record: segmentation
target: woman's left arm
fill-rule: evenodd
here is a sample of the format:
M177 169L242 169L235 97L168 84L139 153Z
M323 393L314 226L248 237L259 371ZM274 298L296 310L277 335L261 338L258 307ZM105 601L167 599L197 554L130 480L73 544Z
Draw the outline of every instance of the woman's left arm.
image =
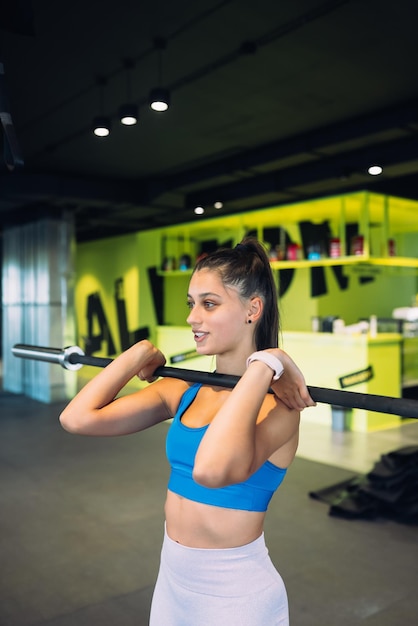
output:
M273 371L266 363L259 361L252 362L212 421L203 438L196 455L193 476L196 481L209 487L219 487L244 481L253 473L278 449L297 434L299 423L299 409L315 404L304 389L304 380L300 371L287 354L284 370L280 380L272 382ZM278 398L276 391L285 375L284 386L287 403L277 400L263 419L258 421L259 414L270 385ZM269 350L274 356L278 356L277 351Z

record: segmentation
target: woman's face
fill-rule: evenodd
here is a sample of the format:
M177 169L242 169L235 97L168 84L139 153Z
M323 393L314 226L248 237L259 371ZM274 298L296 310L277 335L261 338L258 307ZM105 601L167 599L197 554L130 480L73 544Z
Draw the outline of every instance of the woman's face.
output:
M196 345L196 350L201 354L222 354L235 350L241 343L248 312L248 304L241 299L236 288L225 286L216 272L205 269L193 274L190 282L188 296L188 304L190 311L186 322L191 325Z

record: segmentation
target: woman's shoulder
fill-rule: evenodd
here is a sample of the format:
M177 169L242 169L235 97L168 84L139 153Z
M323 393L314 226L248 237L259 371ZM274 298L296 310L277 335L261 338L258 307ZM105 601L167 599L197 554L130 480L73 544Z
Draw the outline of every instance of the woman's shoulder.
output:
M289 417L290 419L294 419L294 417L298 412L286 406L282 400L272 393L268 393L265 398L260 409L258 421L259 422L263 420L268 416L272 417L275 416L279 418Z
M183 396L192 386L194 385L181 379L165 377L167 378L161 378L152 384L153 389L157 392L168 409L170 416L174 417Z

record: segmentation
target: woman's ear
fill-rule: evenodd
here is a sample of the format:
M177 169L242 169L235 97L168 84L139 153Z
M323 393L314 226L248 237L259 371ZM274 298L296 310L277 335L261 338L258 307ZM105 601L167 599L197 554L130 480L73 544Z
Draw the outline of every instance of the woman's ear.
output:
M253 296L250 300L248 311L248 320L251 320L252 324L259 320L262 314L263 310L263 303L262 299L258 296Z

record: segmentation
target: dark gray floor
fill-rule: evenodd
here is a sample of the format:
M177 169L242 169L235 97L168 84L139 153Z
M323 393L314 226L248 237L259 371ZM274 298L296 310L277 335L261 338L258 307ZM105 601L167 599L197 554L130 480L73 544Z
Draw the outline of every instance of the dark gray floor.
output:
M153 585L156 576L163 529L163 502L168 470L164 455L165 424L138 435L116 439L96 439L71 436L61 429L57 420L61 405L48 406L21 397L0 393L0 626L92 626L146 626ZM266 526L266 537L272 558L284 579L288 590L292 626L343 626L348 625L383 626L414 625L418 623L418 528L387 521L372 522L343 520L329 517L327 505L308 498L309 491L330 485L351 476L348 471L297 458L284 484L273 499Z

